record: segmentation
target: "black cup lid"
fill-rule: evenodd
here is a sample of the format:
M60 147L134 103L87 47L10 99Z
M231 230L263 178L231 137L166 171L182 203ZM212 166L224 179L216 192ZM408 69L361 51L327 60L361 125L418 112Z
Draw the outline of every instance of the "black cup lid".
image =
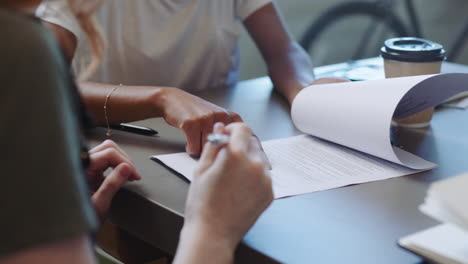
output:
M404 37L402 38L394 38L386 40L383 47L381 49L381 54L383 58L387 59L400 61L407 62L428 62L443 61L445 58L445 51L441 45L437 43L427 40L419 38L409 37Z

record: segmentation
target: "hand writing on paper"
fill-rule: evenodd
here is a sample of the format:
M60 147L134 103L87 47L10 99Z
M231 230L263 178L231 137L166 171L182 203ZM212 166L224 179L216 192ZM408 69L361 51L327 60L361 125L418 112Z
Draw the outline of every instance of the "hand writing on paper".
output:
M243 123L234 123L227 126L217 123L214 129L214 133L230 134L229 143L223 147L207 143L204 148L201 158L189 191L186 208L186 217L184 231L188 237L196 232L202 232L212 240L225 246L231 250L235 248L244 235L273 199L272 184L271 179L268 173L267 165L263 157L258 140L252 140L252 131Z

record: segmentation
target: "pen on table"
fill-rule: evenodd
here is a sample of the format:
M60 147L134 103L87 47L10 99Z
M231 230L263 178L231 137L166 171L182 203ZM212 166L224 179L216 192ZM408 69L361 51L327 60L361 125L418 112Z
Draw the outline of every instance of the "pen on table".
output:
M207 136L207 141L216 146L223 146L229 143L229 135L224 134L220 134L212 133ZM270 162L268 158L261 145L261 143L258 138L258 137L254 135L254 136L259 142L259 144L260 148L264 155L265 160L267 163L269 171L270 170L272 170L272 167Z
M131 124L123 123L119 123L121 124L111 125L110 124L110 128L116 130L124 131L126 132L138 134L140 135L153 136L158 134L159 133L155 130L147 127L139 126Z

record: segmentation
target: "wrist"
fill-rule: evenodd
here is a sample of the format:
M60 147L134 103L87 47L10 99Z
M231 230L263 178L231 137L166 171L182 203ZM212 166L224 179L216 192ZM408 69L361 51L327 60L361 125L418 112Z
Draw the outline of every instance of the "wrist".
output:
M151 95L146 99L150 100L147 102L151 107L152 116L164 116L167 102L168 94L171 92L169 91L173 88L167 87L154 87L154 88L151 93Z
M176 260L190 259L194 263L233 263L234 256L234 252L237 246L237 242L234 242L231 238L218 234L210 227L202 224L189 223L185 223L180 235L179 246L178 245ZM173 263L178 263L180 261L176 261ZM185 261L181 261L182 264Z
M291 106L295 98L300 91L306 87L302 86L301 87L297 87L293 89L288 90L287 94L285 94L285 96Z

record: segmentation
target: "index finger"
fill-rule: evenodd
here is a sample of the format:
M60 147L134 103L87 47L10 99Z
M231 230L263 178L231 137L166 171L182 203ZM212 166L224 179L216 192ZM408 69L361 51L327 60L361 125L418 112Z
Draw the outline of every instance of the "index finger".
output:
M226 131L230 134L229 146L233 151L239 151L247 153L249 151L250 139L252 135L252 131L251 130L248 126L243 123L232 123L225 127Z
M201 145L202 140L201 139L201 135L202 133L200 123L197 121L190 121L192 122L188 122L182 126L182 130L183 130L186 136L187 143L186 146L186 151L192 156L198 156L200 155L202 146Z
M108 139L106 139L106 140L99 144L88 151L90 154L96 153L102 151L106 149L112 148L119 152L121 154L126 157L130 160L130 158L126 152L121 149L119 145L112 140Z
M223 146L217 146L211 143L206 143L204 147L202 152L201 157L199 160L198 170L199 172L203 172L212 165L219 151L222 147ZM215 133L222 134L224 133L224 124L220 123L216 123L213 129L214 134Z
M230 117L230 121L231 123L238 122L243 122L243 121L240 115L234 112L230 111L228 111L228 113Z
M87 170L99 172L103 173L105 171L110 167L115 168L121 164L126 163L131 166L134 171L132 175L132 179L136 179L137 180L141 179L141 176L134 168L133 162L132 162L116 150L111 148L90 154L90 161L91 159L90 165Z

